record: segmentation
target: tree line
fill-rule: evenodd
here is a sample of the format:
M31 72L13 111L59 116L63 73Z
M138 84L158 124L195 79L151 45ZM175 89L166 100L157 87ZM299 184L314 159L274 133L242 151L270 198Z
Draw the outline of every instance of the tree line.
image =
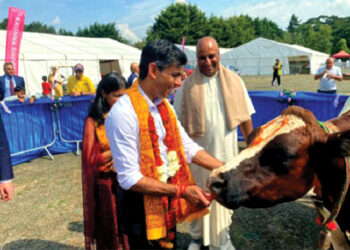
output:
M84 28L79 28L75 34L71 31L61 28L56 30L54 26L49 25L36 21L27 24L24 25L24 31L33 32L53 34L70 36L91 37L101 37L110 38L124 43L131 44L128 40L122 37L118 29L116 28L115 23L100 24L96 22L95 23ZM6 30L7 26L7 17L0 23L0 29Z
M289 24L286 30L281 29L278 24L266 18L252 18L247 15L234 16L227 18L219 17L212 15L209 17L195 5L184 3L176 3L170 5L157 16L152 26L147 29L146 37L142 40L132 45L141 49L148 42L157 39L167 39L175 43L181 43L183 35L186 39L186 45L195 45L198 39L204 36L212 36L217 39L220 47L233 48L248 42L258 37L262 37L280 42L299 45L322 52L329 54L344 50L350 53L350 17L341 18L336 16L321 16L316 18L312 18L303 23L300 20L297 16L293 14L290 19ZM84 28L79 28L76 33L61 28L57 30L52 26L44 24L40 22L33 22L25 25L24 30L27 31L47 33L72 36L95 37L108 37L121 42L131 44L131 43L121 36L119 31L114 23L101 24L96 22ZM4 19L0 24L0 29L6 29L7 19Z
M147 33L146 42L156 39L165 38L175 43L181 43L182 36L186 36L186 44L191 45L195 45L197 40L204 35L210 35L217 39L219 46L229 48L236 47L252 40L258 37L262 37L280 42L299 45L322 52L329 54L343 50L350 52L349 48L350 44L350 17L341 18L336 16L321 16L316 18L312 18L302 24L300 20L297 16L293 14L290 19L289 24L286 30L282 30L278 24L266 18L252 18L247 15L234 16L227 18L214 16L206 17L204 12L194 5L181 3L176 3L163 10L155 19L154 24L148 29Z

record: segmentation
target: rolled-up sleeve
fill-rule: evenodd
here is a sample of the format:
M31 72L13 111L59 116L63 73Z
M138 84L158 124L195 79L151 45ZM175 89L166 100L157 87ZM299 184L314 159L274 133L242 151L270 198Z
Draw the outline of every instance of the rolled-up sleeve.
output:
M128 190L138 182L143 176L140 171L138 141L138 123L136 115L132 109L127 105L130 97L123 96L112 108L105 122L105 126L114 161L114 166L118 175L118 180L119 184L123 189Z

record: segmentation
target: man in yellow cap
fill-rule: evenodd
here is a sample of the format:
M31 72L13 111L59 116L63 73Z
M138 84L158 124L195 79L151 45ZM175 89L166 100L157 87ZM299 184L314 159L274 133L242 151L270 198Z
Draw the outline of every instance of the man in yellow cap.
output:
M84 95L94 95L95 93L95 88L91 81L88 77L84 75L84 68L82 64L76 64L73 69L75 73L75 75L71 76L68 78L67 89L67 95L77 96Z

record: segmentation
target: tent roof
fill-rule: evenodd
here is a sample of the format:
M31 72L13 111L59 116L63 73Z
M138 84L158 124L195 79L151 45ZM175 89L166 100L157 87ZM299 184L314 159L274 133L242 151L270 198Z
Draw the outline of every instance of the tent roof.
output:
M28 32L24 32L21 44L20 54L19 59L36 60L55 60L60 59L83 60L106 60L129 59L138 59L141 53L139 49L121 43L109 38L92 38L69 36L55 35L51 34ZM6 30L0 30L0 59L4 59L5 55L6 39Z
M222 55L222 57L229 57L227 58L233 57L238 59L241 58L253 58L260 57L258 58L274 57L278 57L279 55L292 56L300 56L304 55L309 56L313 55L316 56L328 56L327 54L306 48L298 45L294 45L282 43L271 40L264 38L256 38L256 39L232 49Z
M337 53L332 55L333 58L350 58L350 54L346 52L343 50L342 50Z

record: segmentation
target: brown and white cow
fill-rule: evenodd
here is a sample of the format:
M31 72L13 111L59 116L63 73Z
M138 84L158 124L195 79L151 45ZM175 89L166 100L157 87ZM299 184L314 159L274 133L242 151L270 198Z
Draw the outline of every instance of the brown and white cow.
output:
M233 209L243 206L251 208L260 208L269 207L281 203L295 200L305 195L313 186L316 175L321 183L321 196L325 207L330 211L336 202L345 182L345 168L344 157L350 155L350 110L338 118L326 122L332 129L331 133L327 133L320 126L311 112L300 107L292 106L284 110L281 115L268 123L254 130L249 139L249 146L238 155L233 161L229 162L219 169L214 170L208 182L209 188L215 195L217 200L226 207ZM337 218L338 223L343 233L350 231L350 193L349 191Z

